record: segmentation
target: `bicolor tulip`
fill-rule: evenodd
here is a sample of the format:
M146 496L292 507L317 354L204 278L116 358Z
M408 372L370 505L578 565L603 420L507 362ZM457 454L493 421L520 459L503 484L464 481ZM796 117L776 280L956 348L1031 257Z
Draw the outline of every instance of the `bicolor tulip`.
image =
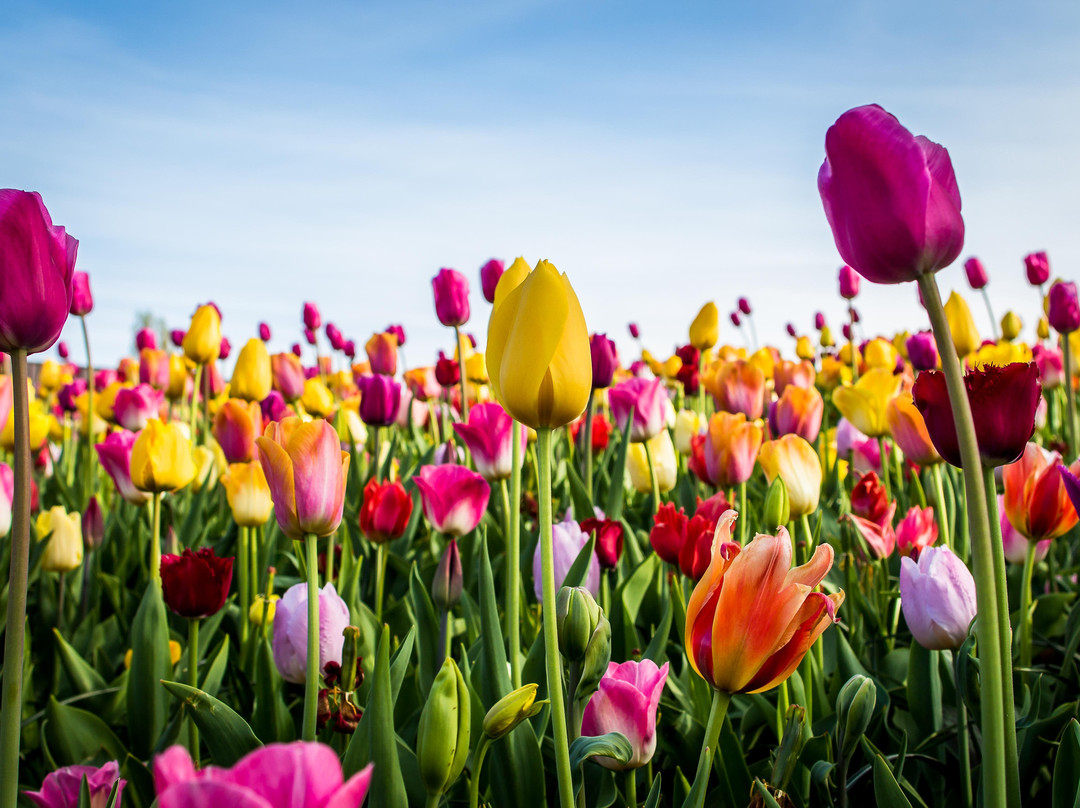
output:
M147 348L140 351L139 374L139 383L148 384L157 389L164 391L168 390L170 378L169 358L165 351Z
M221 405L214 419L213 432L214 437L220 446L228 463L249 463L255 456L255 439L261 431L263 422L260 403L231 398Z
M369 426L388 426L395 422L401 405L401 385L390 376L380 375L364 375L355 380L361 396L359 408L359 414L362 421Z
M998 500L999 526L1002 534L1003 552L1007 561L1017 565L1024 564L1030 541L1012 526L1005 508L1005 499L1004 494L999 494ZM1037 542L1034 561L1038 562L1044 559L1049 551L1052 542L1051 538ZM1075 508L1079 499L1072 494L1073 489L1069 482L1070 472L1062 465L1059 469L1066 483L1066 487ZM1080 479L1076 479L1077 486L1076 493L1080 495Z
M1028 443L1020 459L1002 468L1005 513L1016 530L1030 541L1039 541L1056 538L1068 532L1078 521L1077 512L1071 501L1065 486L1063 469L1073 475L1080 473L1080 460L1075 461L1066 470L1058 453L1048 451L1034 443Z
M859 294L860 277L856 271L850 266L845 264L839 271L839 288L840 296L847 300L852 300Z
M745 360L736 360L715 365L707 371L704 377L704 385L713 396L718 410L730 413L743 413L750 420L761 419L764 409L764 402L766 375L759 366Z
M198 308L192 318L191 323L183 339L181 347L186 357L196 364L206 365L218 359L220 353L222 337L221 332L221 317L216 305L206 303Z
M967 303L959 294L953 291L943 306L952 336L955 350L958 357L963 358L977 349L982 342Z
M132 481L131 474L132 451L138 437L134 433L124 430L109 433L103 443L96 444L95 449L101 464L113 481L117 491L124 500L134 505L144 505L150 498L150 494L138 489Z
M699 311L690 325L689 334L690 344L700 350L705 351L716 345L719 337L719 331L718 310L716 305L713 301L709 301Z
M582 717L581 734L588 737L603 735L612 732L619 732L629 740L634 753L628 762L620 763L611 758L600 756L592 758L606 769L619 770L637 769L648 764L655 753L657 709L669 673L669 662L658 668L653 660L645 659L639 662L632 660L621 663L609 662L607 670L585 707Z
M365 345L365 349L372 373L381 375L394 376L397 371L398 344L396 336L388 332L372 334Z
M842 415L861 432L871 437L879 437L888 433L888 425L886 411L888 403L897 395L902 379L884 368L874 368L861 376L854 385L847 385L836 388L832 395L833 401Z
M359 514L359 526L366 538L376 544L384 543L401 537L409 523L413 508L413 501L400 481L380 482L373 478L364 487L362 503Z
M251 338L244 346L239 353L230 382L230 396L254 402L260 402L268 396L273 386L273 373L270 357L263 340Z
M232 578L234 558L230 557L218 557L212 548L203 547L194 552L189 548L179 555L165 554L161 556L161 582L164 601L170 610L179 616L191 619L204 618L216 613L223 607L227 599Z
M910 556L916 559L924 549L934 544L938 537L938 527L934 517L933 507L922 507L915 505L908 509L907 513L897 526L895 532L897 546L901 556Z
M818 188L840 257L863 276L874 283L897 283L915 280L922 275L935 272L956 260L965 240L960 197L948 150L924 137L916 137L880 106L867 105L844 112L826 134L826 158L818 174Z
M824 409L824 400L815 387L804 388L793 385L787 385L779 399L771 404L769 410L769 424L773 435L796 434L813 443L816 439L820 430Z
M144 428L150 419L160 417L160 412L164 399L164 393L147 384L140 384L130 388L117 388L113 404L114 419L124 429L137 432Z
M192 443L176 422L164 423L156 418L148 421L146 427L138 434L131 449L130 466L131 480L135 487L145 492L165 492L179 490L193 481L197 471L192 455Z
M331 535L336 531L342 518L346 479L350 458L349 453L341 451L337 433L327 421L319 419L304 424L294 416L267 426L263 436L255 438L259 457L272 494L276 519L283 532L291 539L298 540L311 533L321 537Z
M796 435L787 435L762 444L758 455L758 459L770 483L779 476L783 480L788 492L791 518L813 513L817 509L822 481L822 467L814 448L804 439Z
M371 780L373 767L370 763L346 781L343 776L338 754L330 747L318 743L297 741L292 743L261 746L243 757L230 769L211 767L198 771L186 749L175 745L154 758L154 784L160 808L200 808L229 805L235 808L359 808L365 799Z
M764 436L763 429L755 423L748 421L744 413L717 412L710 417L704 443L704 461L708 481L721 488L726 488L746 482L752 474Z
M464 325L468 321L470 314L468 280L461 273L449 268L442 268L432 281L436 314L439 320L444 326L453 327Z
M73 279L78 243L62 226L54 225L40 195L34 192L5 189L0 191L0 264L3 268L3 278L0 290L0 351L11 353L20 349L34 354L47 350L59 337L73 304Z
M668 402L667 394L661 379L648 380L637 378L633 378L615 385L608 392L609 407L620 432L625 432L628 424L630 425L630 442L641 443L652 439L665 427L666 413Z
M886 413L889 431L896 443L910 461L920 466L941 462L941 458L931 440L922 414L916 406L910 393L904 391L888 402Z
M976 615L976 597L974 580L966 565L947 547L928 547L919 554L917 562L913 557L901 558L900 581L901 605L905 620L916 641L925 648L932 650L958 649L966 639L969 625Z
M504 262L498 259L492 258L481 267L479 272L483 296L488 303L494 303L495 291L499 281L505 270Z
M661 493L669 491L675 487L678 469L678 461L670 434L666 429L662 429L656 436L644 443L631 443L628 448L627 463L631 484L638 493L649 493L651 489L651 479L649 469L648 456L651 455L653 472L655 474L658 488Z
M1047 317L1051 326L1060 333L1068 334L1080 328L1080 302L1077 295L1077 285L1073 282L1057 281L1049 287Z
M300 403L306 412L310 415L321 418L328 418L333 414L335 407L334 395L328 387L318 377L313 377L306 380L304 386L304 391L300 399Z
M592 385L593 389L607 388L611 385L614 375L619 365L618 353L615 343L604 334L593 334L590 338L590 349L592 364Z
M829 627L845 597L842 590L830 595L814 591L833 565L833 549L828 543L819 545L808 563L791 569L792 540L782 526L776 536L758 534L743 549L731 540L731 527L738 514L730 510L721 515L713 541L710 565L688 600L685 625L685 648L692 668L715 689L728 693L753 693L766 691L782 683L793 673L816 639Z
M303 368L298 357L291 353L281 353L271 356L272 387L280 393L288 403L294 402L302 396L304 391L305 377Z
M512 430L513 420L500 405L494 402L487 402L472 407L469 412L468 423L455 423L452 428L469 449L478 472L489 482L510 478L512 468ZM520 459L524 459L527 437L522 429L520 435Z
M541 260L533 271L522 276L516 261L499 282L489 326L486 358L491 387L496 398L515 419L535 429L562 426L574 420L585 408L591 386L592 372L588 331L580 305L569 280L547 261Z
M122 797L127 781L120 777L120 768L118 762L114 760L106 763L100 767L80 765L62 767L46 775L39 790L34 792L24 792L24 796L31 800L38 808L77 808L80 804L80 793L83 780L87 783L90 808L105 808L114 787L117 795L115 804L116 808L127 805Z
M230 463L225 474L220 479L226 491L227 500L235 521L239 526L254 527L264 525L269 518L273 505L271 493L265 474L259 461Z
M578 556L589 541L590 536L574 519L568 518L565 521L553 523L553 561L554 579L557 590L565 584L566 577ZM583 586L595 597L599 596L600 580L600 566L595 551L589 561ZM541 548L538 542L534 555L532 569L533 573L534 593L538 602L542 601Z
M490 486L482 476L466 467L454 464L423 466L413 480L420 492L423 513L435 531L456 537L461 537L475 529L486 511L490 496Z
M781 360L775 364L773 372L774 390L778 397L782 396L788 386L807 388L813 387L816 379L816 372L811 361L804 360L797 362L786 360Z
M35 524L39 541L48 539L41 557L41 568L46 571L65 573L76 569L82 564L84 545L82 534L82 519L79 513L68 514L62 506L56 506L44 511L39 514Z
M1029 254L1024 257L1024 261L1026 276L1029 283L1033 286L1040 286L1046 283L1050 276L1050 267L1047 251L1038 251Z

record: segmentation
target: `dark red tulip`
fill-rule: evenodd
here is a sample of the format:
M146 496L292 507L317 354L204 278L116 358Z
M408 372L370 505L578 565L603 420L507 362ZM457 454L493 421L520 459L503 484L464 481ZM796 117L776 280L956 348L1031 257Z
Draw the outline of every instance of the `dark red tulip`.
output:
M794 324L789 322L786 326L786 330L790 337L797 338L797 332Z
M413 501L400 481L381 483L372 478L366 485L363 494L363 500L359 515L359 525L365 536L374 543L381 543L396 539L402 536L409 522L413 508Z
M600 566L607 569L611 569L617 566L623 547L623 529L621 523L617 520L589 518L581 521L580 526L584 532L596 534L595 551Z
M711 559L712 542L716 524L702 515L696 514L687 523L684 541L679 553L678 563L682 572L693 581L699 580L704 574L708 567Z
M1035 413L1041 394L1038 366L1032 363L1011 363L1003 367L989 365L967 373L964 379L973 417L982 463L991 467L1006 465L1016 461L1023 453L1027 442L1033 433ZM962 466L959 445L944 376L940 371L928 370L919 374L912 389L915 404L923 416L933 445L945 460L955 466Z
M673 503L665 503L659 507L654 517L654 523L649 536L650 543L657 555L665 562L677 565L679 561L679 556L685 541L686 529L689 521L683 509L677 509Z
M232 577L234 558L219 558L211 548L203 547L194 552L186 548L181 555L164 554L161 559L161 581L165 603L174 613L187 618L203 618L214 614L223 607L227 598Z
M453 359L446 356L444 352L440 351L438 359L435 366L435 377L439 384L444 387L451 387L459 382L460 378L460 368L458 362Z

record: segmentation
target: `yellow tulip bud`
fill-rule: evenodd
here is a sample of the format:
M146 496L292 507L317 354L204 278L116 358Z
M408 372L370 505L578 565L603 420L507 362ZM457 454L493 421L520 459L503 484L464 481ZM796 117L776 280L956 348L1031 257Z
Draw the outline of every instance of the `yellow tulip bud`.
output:
M955 349L958 357L963 358L977 349L982 342L967 303L960 295L953 291L944 306L945 313L952 335Z
M1039 318L1037 326L1037 335L1040 340L1044 340L1049 338L1049 325L1047 317L1044 316Z
M197 470L192 458L191 442L176 423L163 424L159 419L150 419L133 445L130 470L133 484L140 490L154 492L172 491L185 487L194 479Z
M116 396L120 390L132 386L124 382L113 382L107 386L104 390L98 393L94 396L94 407L97 414L106 421L115 422L115 414L114 409Z
M677 451L681 454L690 454L692 438L703 431L706 420L702 415L692 410L683 409L679 411L676 417L674 432L674 441Z
M181 659L182 649L180 643L174 640L169 640L169 649L171 665L175 665ZM133 653L132 649L128 649L124 658L124 665L126 669L130 669Z
M76 512L69 515L62 506L56 506L39 514L36 524L39 542L49 536L41 561L42 569L53 572L69 572L81 566L83 555L83 544L80 514Z
M189 376L186 362L184 356L177 354L171 354L168 359L169 365L169 381L166 393L167 397L174 401L181 399L185 394Z
M313 416L327 418L334 412L334 396L326 386L317 378L312 378L305 381L303 394L301 398L301 403L306 411Z
M191 323L182 342L182 348L186 357L197 364L207 364L216 360L219 356L222 336L220 315L214 306L207 304L198 308L192 318Z
M816 353L809 336L804 335L797 338L795 352L798 358L808 361L814 361Z
M981 368L989 365L1000 367L1010 364L1020 362L1026 363L1033 361L1033 354L1026 344L1019 342L1010 342L1002 341L998 343L988 343L980 346L973 354L968 357L967 363L973 368Z
M252 624L258 626L262 626L265 612L266 622L267 625L272 625L276 614L276 604L280 600L280 596L272 594L268 604L265 596L260 594L256 596L249 609L249 619Z
M1010 310L1001 318L1001 325L1002 339L1008 341L1014 340L1019 336L1023 324L1021 318L1014 312Z
M661 493L672 490L675 485L677 473L677 459L669 431L664 429L647 442L652 459L652 465L656 475L658 488ZM634 489L640 493L651 493L651 481L647 456L644 443L633 443L628 447L627 466Z
M44 396L59 389L65 383L65 377L71 378L64 371L61 365L54 360L48 359L42 363L39 373L39 388Z
M901 356L906 360L909 359L906 344L908 338L912 335L907 331L902 331L894 335L892 342L893 346L899 354Z
M252 338L245 345L239 353L230 383L230 395L250 401L260 402L268 396L272 387L272 375L269 355L265 345L260 339Z
M766 379L772 379L774 374L776 359L771 348L767 347L763 347L751 355L747 361L751 365L760 369Z
M260 462L256 460L251 462L230 464L226 472L221 478L234 519L238 525L250 527L264 525L269 518L273 505L270 489Z
M703 306L693 320L689 329L689 340L692 345L700 350L712 348L717 343L719 334L719 325L718 310L716 304L712 300Z
M820 331L819 345L826 348L834 346L835 344L831 331L827 325Z
M538 684L527 684L513 691L497 701L487 713L482 724L484 733L492 740L496 740L508 734L523 721L538 714L547 700L537 703L536 698Z

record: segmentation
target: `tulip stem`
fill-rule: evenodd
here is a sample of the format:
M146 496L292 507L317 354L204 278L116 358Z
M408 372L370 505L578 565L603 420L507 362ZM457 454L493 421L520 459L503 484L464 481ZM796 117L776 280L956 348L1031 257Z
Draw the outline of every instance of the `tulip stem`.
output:
M720 690L714 690L709 717L706 729L705 740L701 749L698 766L699 771L705 760L707 750L713 750L713 761L719 761L719 756L716 752L719 737L731 699L731 694Z
M470 778L469 797L469 808L478 808L479 802L479 794L480 772L487 752L490 745L490 741L486 734L482 735L474 755L474 760Z
M987 286L983 286L981 292L990 320L995 342L999 340L1001 336L986 287Z
M162 492L155 492L152 496L152 528L150 552L150 573L152 581L160 581L161 553L160 531L161 505Z
M249 594L251 585L249 578L250 565L249 560L250 545L249 536L249 528L242 526L238 526L237 547L237 552L239 603L241 614L241 646L246 648L249 634L249 623L248 612L250 604L250 598Z
M1032 660L1032 581L1038 542L1029 540L1027 544L1023 569L1019 621L1019 665L1023 668L1030 667Z
M585 415L582 444L580 448L585 486L591 502L594 496L593 487L593 461L591 448L593 427L593 416L595 404L595 389L590 389Z
M747 484L745 480L739 484L739 497L740 501L739 510L740 518L737 523L739 534L739 541L740 545L745 545L746 541L748 520L747 507Z
M637 808L638 804L636 790L636 769L632 768L625 771L625 797L629 808Z
M85 315L81 315L80 317L87 363L87 416L86 423L87 451L84 486L84 507L93 494L93 476L94 472L93 453L93 414L94 378L88 331Z
M564 699L561 660L558 646L553 549L551 485L551 428L542 427L537 430L538 475L539 491L539 538L541 546L542 578L542 606L547 686L551 706L552 728L561 808L572 808L574 802Z
M317 566L317 538L314 533L305 534L308 612L307 657L303 719L303 741L314 741L316 737L317 704L319 687L320 634L319 597Z
M1075 405L1075 395L1073 387L1073 376L1071 366L1071 350L1069 334L1062 334L1062 343L1066 405L1065 420L1068 450L1066 459L1075 457L1077 450L1077 427Z
M190 687L198 688L199 627L199 618L189 619L188 650L188 675ZM199 733L193 717L189 716L189 750L195 766L199 767Z
M947 508L946 504L941 463L935 463L932 468L932 474L934 482L936 503L940 536L944 546L952 547Z
M376 617L378 625L382 624L384 594L386 563L387 563L385 542L379 542L376 547L376 591L375 595Z
M1011 683L1011 654L1005 654L1002 646L1000 628L1000 613L1003 608L1007 615L1007 592L997 586L986 489L980 474L981 465L974 423L959 361L954 351L942 350L940 354L950 400L964 468L969 522L977 600L980 673L982 679L981 722L983 741L983 775L985 805L1019 808L1020 802L1018 769L1015 756L1009 761L1007 736L1011 735L1015 749L1015 726L1006 722L1007 681ZM938 346L951 346L953 342L934 274L923 274L917 279Z
M2 705L0 712L0 804L15 805L18 797L19 767L22 703L22 682L28 567L30 543L30 448L26 351L18 348L10 354L13 380L14 456L14 493L3 674Z
M881 477L887 500L892 499L890 478L885 438L884 435L878 436L879 456L879 461L881 469Z
M967 709L961 690L961 681L958 671L955 676L956 688L957 716L958 753L961 770L961 783L964 808L971 808L973 804L973 798L971 778L971 764L969 743L970 738ZM958 670L956 663L958 659L958 652L954 652L954 671Z
M859 379L858 366L858 357L855 339L855 313L854 308L849 302L849 329L850 335L849 344L852 373L852 383L854 384Z
M653 505L652 511L654 515L658 512L660 505L660 496L657 477L651 450L649 446L649 440L643 442L649 472L650 484L652 493Z
M460 416L463 423L468 422L469 407L467 394L466 364L465 357L464 344L459 326L454 326L455 340L458 353L459 379L461 398Z
M522 425L515 419L511 427L512 459L510 486L509 530L507 538L506 615L508 627L508 641L512 683L515 689L521 687L522 670L520 655L521 648L520 635L520 538L519 540L522 460L521 435Z
M194 377L194 384L191 396L189 415L189 425L190 439L194 445L198 445L197 438L197 417L198 413L197 400L201 383L203 368L203 364L197 364Z

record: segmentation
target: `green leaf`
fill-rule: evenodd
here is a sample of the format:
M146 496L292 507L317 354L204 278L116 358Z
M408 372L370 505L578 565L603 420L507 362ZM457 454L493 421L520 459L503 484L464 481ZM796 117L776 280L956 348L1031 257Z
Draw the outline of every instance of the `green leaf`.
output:
M629 436L633 423L633 419L627 419L627 424L619 443L614 467L612 472L611 483L609 487L606 511L607 518L617 520L621 518L623 509L625 489L625 477L628 448L630 444Z
M134 753L144 759L149 757L165 725L167 700L160 687L160 681L171 678L172 667L169 649L169 632L160 581L152 580L147 586L133 623L131 634L132 658L127 684L128 726Z
M86 775L84 774L80 783L78 803L78 808L92 808L91 802L91 798L88 781Z
M669 590L665 587L663 594L664 610L660 622L653 631L653 635L642 657L649 659L661 667L667 659L667 646L673 619L673 607L672 600Z
M1052 808L1080 808L1080 723L1073 717L1066 727L1061 737L1053 769L1052 792Z
M658 772L653 780L653 784L650 790L645 803L644 808L658 808L662 792L661 793L662 773Z
M589 571L594 558L596 535L591 533L589 539L579 552L567 573L561 585L575 587L585 586ZM560 585L556 581L556 592Z
M77 652L64 638L55 627L53 633L56 639L60 658L66 671L71 679L77 693L83 694L105 689L107 685L103 677L88 663Z
M714 750L708 748L699 761L693 784L681 808L703 808L707 792L712 766Z
M45 711L46 721L43 732L49 749L56 762L61 765L79 765L97 756L104 750L109 758L121 759L127 755L127 751L115 734L96 714L60 703L51 695Z
M567 474L574 511L575 520L579 522L589 518L596 518L592 498L578 472L572 463L567 460L566 464Z
M627 763L633 758L634 750L628 738L620 732L611 732L600 736L586 736L577 738L570 744L569 753L571 768L576 769L586 760L592 757L599 756L611 758L623 764Z
M279 673L273 661L271 646L267 635L260 638L256 648L254 694L254 704L252 714L253 729L258 737L268 743L293 741L296 737L295 724L284 701L282 681Z
M875 758L873 764L873 781L876 805L880 808L912 808L910 803L885 760L879 753Z
M780 808L779 804L759 778L754 778L754 789L761 798L761 804L767 808Z
M391 688L391 699L396 705L403 680L408 672L412 658L412 652L415 641L416 627L413 625L395 652L390 662Z
M198 728L209 749L215 765L229 768L245 755L262 745L246 721L230 707L216 698L197 688L174 681L161 681L162 686L174 697L183 702L184 707Z
M909 651L909 661L907 681L907 694L909 705L917 727L917 733L914 742L921 741L942 729L942 688L939 663L939 652L925 649L917 642L912 642Z
M417 659L417 674L419 687L422 693L428 693L436 675L439 655L439 626L434 607L426 587L420 577L418 565L414 563L409 577L409 596L413 621L418 633L418 640L416 649Z
M227 665L229 654L229 638L227 634L222 640L209 666L204 663L205 672L201 679L201 689L209 695L216 697L218 693Z

